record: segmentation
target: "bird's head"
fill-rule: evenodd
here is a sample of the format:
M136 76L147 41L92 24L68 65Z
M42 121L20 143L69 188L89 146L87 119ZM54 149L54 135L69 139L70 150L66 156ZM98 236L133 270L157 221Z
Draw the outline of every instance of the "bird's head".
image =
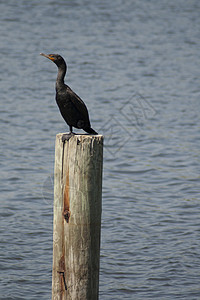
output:
M55 63L58 67L62 66L64 64L65 66L65 62L63 58L58 54L47 54L41 53L39 54L49 59Z

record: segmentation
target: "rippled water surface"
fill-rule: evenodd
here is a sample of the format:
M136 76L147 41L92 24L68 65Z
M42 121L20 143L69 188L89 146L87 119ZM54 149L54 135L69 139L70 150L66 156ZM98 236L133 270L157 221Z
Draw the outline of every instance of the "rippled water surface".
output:
M1 124L1 173L0 177L1 191L1 251L0 260L1 278L0 299L51 299L52 240L54 143L56 134L68 130L57 109L54 98L54 87L57 69L55 65L38 54L41 53L59 53L66 58L68 65L67 83L85 100L89 110L92 127L105 136L101 258L100 283L100 300L133 299L200 299L200 207L199 198L200 161L199 157L200 141L199 137L200 127L200 90L199 86L200 68L200 2L196 0L159 1L155 0L117 1L94 1L2 0L0 4L1 98L0 120Z

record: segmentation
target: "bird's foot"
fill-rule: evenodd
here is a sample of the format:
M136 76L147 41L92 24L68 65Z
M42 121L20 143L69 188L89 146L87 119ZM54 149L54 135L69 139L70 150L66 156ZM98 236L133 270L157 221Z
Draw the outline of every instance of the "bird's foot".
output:
M62 142L65 143L65 141L69 141L70 138L74 135L76 134L72 132L68 132L70 133L63 134L62 137Z

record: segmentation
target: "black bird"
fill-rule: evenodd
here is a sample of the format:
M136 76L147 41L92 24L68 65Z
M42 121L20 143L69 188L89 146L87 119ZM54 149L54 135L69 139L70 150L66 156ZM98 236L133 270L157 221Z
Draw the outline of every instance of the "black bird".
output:
M69 126L70 131L68 135L63 136L63 142L66 138L67 140L74 134L72 131L72 127L79 128L77 129L82 129L86 132L90 134L99 134L94 131L91 127L87 108L85 104L79 96L75 93L72 90L69 86L64 83L64 78L67 70L67 66L64 59L58 54L50 54L46 55L46 54L41 53L39 54L53 61L57 65L58 69L56 84L56 101L62 116L66 122Z

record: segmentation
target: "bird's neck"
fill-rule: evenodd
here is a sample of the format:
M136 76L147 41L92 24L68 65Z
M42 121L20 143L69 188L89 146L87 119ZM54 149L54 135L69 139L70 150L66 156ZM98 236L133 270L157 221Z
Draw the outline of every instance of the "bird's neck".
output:
M66 72L66 64L62 64L64 65L58 67L58 71L56 83L56 88L62 87L64 84L64 79Z

